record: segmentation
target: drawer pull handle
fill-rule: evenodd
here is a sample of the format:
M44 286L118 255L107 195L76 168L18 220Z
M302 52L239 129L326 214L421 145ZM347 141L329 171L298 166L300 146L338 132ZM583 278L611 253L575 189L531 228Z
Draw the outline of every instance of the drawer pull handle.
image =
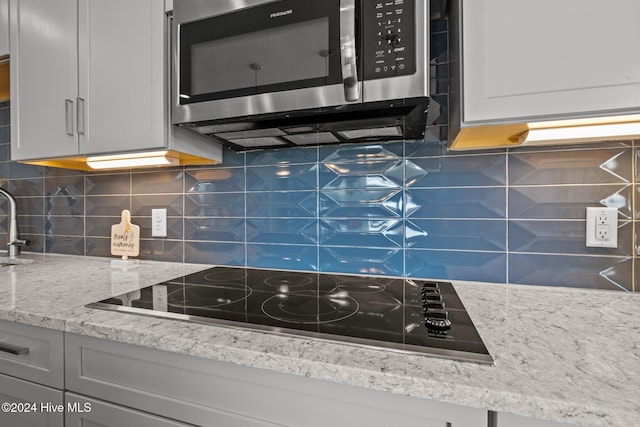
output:
M13 345L6 343L0 343L0 351L16 355L24 355L28 354L30 349L27 347L21 347Z

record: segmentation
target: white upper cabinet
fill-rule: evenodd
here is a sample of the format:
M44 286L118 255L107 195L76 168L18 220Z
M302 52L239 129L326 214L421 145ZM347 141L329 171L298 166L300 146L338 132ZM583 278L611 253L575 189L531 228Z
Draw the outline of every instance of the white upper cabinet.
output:
M640 112L640 6L639 0L612 0L604 3L599 0L456 0L461 7L462 101L461 121L466 124L493 124L636 113Z
M9 0L0 0L0 58L1 58L9 54L9 22L8 18L9 8Z
M153 0L11 0L10 16L11 28L12 160L26 161L62 167L85 168L84 156L103 154L119 154L155 150L173 150L184 164L216 163L221 157L221 147L190 132L173 129L169 124L167 103L168 89L168 27L164 1Z

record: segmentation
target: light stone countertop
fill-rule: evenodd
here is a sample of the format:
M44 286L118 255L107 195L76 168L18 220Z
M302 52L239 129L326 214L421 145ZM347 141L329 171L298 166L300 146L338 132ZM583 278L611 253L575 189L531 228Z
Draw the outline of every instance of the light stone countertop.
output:
M627 427L640 425L640 295L619 292L464 282L452 282L495 361L495 366L455 361L294 337L84 308L85 304L210 267L203 265L143 261L126 264L106 258L27 254L34 263L0 268L0 319L8 320L222 361L385 391L578 425Z

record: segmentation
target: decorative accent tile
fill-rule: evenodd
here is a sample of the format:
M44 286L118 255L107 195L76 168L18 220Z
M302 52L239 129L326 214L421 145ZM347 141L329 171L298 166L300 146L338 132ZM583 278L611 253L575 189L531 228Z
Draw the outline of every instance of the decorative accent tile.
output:
M625 183L632 182L632 153L630 149L618 150L598 150L585 150L557 151L551 156L546 152L513 154L509 156L510 185L533 185L550 184L554 185L567 184L594 183L602 184L607 183Z
M524 252L587 255L602 255L631 256L633 252L633 223L628 221L618 223L618 248L586 248L585 243L586 225L584 221L558 221L514 220L509 222L509 251L514 252Z
M509 192L509 216L513 219L584 219L587 206L606 206L619 208L621 218L631 219L632 211L632 185L581 185L579 186L553 186L531 187L510 187Z
M406 193L406 216L413 218L454 219L473 218L500 219L506 217L506 192L504 188L448 188L446 189L409 189Z
M626 258L589 256L572 256L556 254L550 255L518 254L509 254L509 283L549 286L558 286L618 290L632 290L632 258Z
M246 220L246 236L247 242L258 243L283 244L304 244L309 245L318 243L317 220L313 219L297 219L291 218L287 219L265 218L252 218Z
M378 190L362 189L358 191L346 190L325 190L321 192L319 202L320 216L326 218L336 218L340 217L345 218L379 218L402 217L403 211L403 194L402 190L396 189L384 189Z
M247 191L285 191L306 190L315 188L317 180L317 165L294 165L285 164L274 166L263 166L247 168L246 172L247 186Z
M313 271L317 270L317 246L289 245L263 244L247 244L247 265L260 268L273 268L291 270L296 270Z
M319 182L321 189L331 189L335 190L342 189L385 188L397 188L402 186L404 174L403 162L398 160L390 161L376 161L341 163L332 163L326 162L320 167Z
M488 251L506 251L506 221L502 220L454 220L438 219L432 220L414 219L406 222L406 243L408 248L419 249L471 250Z
M319 249L320 271L324 272L343 273L352 273L397 276L402 276L404 268L403 255L403 249L350 248L344 247L335 247L321 246Z
M49 177L44 180L44 195L49 196L82 196L85 194L84 187L84 177L81 175L74 175L72 176L57 176Z
M308 147L310 148L282 149L263 150L246 153L247 166L267 166L302 163L317 163L317 147Z
M438 251L432 250L420 250L408 249L406 255L406 273L408 277L450 280L466 280L505 283L506 277L507 257L505 253L493 252Z
M187 171L185 177L185 188L187 193L231 192L244 191L245 185L245 169L241 168L217 168L215 169L199 169Z
M245 218L224 218L216 217L214 218L184 218L184 224L185 240L202 241L215 241L238 242L244 242L245 238Z
M472 156L455 156L420 159L413 159L410 163L414 168L424 171L423 175L414 179L406 184L414 188L425 187L498 186L506 185L506 155L474 155Z
M404 234L403 221L398 219L385 220L385 219L370 220L366 219L344 219L332 220L326 219L320 221L320 238L319 243L323 246L346 246L371 248L375 247L380 248L402 248L403 244Z

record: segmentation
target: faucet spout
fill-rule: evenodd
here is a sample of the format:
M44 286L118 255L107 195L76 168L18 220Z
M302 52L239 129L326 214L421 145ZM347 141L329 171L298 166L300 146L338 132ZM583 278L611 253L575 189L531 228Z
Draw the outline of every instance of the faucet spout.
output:
M8 200L10 209L9 216L9 230L8 254L10 258L14 258L18 256L20 252L20 247L28 245L28 240L20 239L19 235L17 219L17 207L15 199L11 194L0 187L0 194L4 196Z

